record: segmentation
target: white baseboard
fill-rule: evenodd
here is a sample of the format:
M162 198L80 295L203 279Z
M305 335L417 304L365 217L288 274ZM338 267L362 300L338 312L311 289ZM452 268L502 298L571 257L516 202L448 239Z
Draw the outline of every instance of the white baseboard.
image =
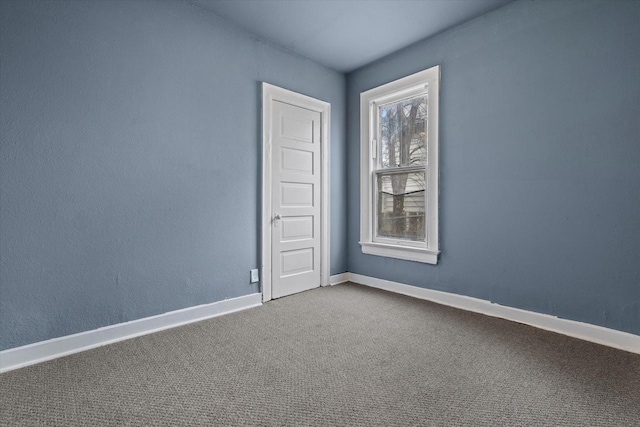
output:
M521 323L542 329L611 347L640 354L640 336L599 326L560 318L553 316L510 307L496 304L486 300L413 286L348 272L348 281L413 297L426 300L453 307Z
M0 351L0 373L12 370L83 351L124 340L230 313L262 305L262 293L253 294L173 311L128 322L107 326L93 330L43 341L11 349Z
M335 285L346 282L349 280L349 273L348 272L335 275L330 276L330 285Z
M249 295L174 311L158 315L31 344L11 349L0 351L0 373L12 370L131 338L262 305L262 294L256 293ZM594 325L492 303L486 300L413 286L353 273L343 273L330 277L330 285L336 285L348 281L453 307L521 323L546 330L619 349L640 354L640 336Z

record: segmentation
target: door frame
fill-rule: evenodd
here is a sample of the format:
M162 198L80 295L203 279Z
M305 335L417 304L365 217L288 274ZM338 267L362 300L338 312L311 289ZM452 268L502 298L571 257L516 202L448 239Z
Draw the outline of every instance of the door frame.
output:
M330 117L331 107L329 103L270 84L263 81L262 86L262 200L261 223L261 262L260 275L263 303L272 299L272 243L271 238L272 202L272 131L271 127L272 109L272 101L278 101L320 113L321 117L320 141L321 145L321 172L320 246L321 250L320 273L320 286L329 286L330 264L329 200L330 176L329 158L330 136Z

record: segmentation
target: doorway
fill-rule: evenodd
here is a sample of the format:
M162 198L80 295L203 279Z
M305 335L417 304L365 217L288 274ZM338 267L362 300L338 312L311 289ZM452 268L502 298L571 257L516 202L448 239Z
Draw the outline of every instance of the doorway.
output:
M263 302L322 286L329 285L329 150L330 104L310 97L268 84L263 82L263 118L262 222L262 256L261 275Z

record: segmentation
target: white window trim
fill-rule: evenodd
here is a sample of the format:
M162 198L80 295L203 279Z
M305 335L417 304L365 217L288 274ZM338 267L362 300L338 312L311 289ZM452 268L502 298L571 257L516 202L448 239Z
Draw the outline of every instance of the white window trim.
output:
M433 264L437 264L439 252L438 218L439 169L438 138L440 79L440 65L425 70L361 93L360 100L361 168L360 205L360 242L362 253ZM372 103L379 104L393 99L406 97L424 90L426 84L429 88L428 97L428 164L426 177L427 183L426 201L427 229L426 243L417 245L413 242L385 239L385 243L375 240L374 222L373 218L374 212L373 204L374 198L374 150L378 150L373 142L376 138L375 120L372 116Z

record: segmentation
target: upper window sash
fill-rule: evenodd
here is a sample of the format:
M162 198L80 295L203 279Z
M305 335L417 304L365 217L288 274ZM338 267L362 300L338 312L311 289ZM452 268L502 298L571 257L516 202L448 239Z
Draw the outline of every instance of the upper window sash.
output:
M423 146L425 153L423 159L416 158L412 160L410 164L398 165L397 162L391 162L391 153L387 152L385 157L383 140L384 141L382 122L380 118L383 108L418 98L424 98L423 102L418 108L417 114L420 114L422 109L424 109L425 136L426 136L429 117L428 107L429 103L428 98L428 84L420 84L406 90L373 99L369 104L369 117L370 129L369 134L372 138L372 144L371 148L372 162L371 166L372 170L386 169L393 170L428 164L428 156L425 154L428 146L428 139L425 139ZM390 164L386 165L383 163L386 158Z

